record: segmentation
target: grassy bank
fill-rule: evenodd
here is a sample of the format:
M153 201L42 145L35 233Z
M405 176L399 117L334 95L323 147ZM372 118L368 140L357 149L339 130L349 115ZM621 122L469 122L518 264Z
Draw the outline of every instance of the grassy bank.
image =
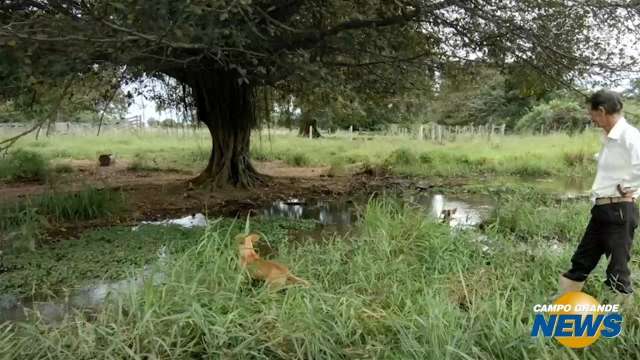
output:
M348 239L336 238L288 246L285 238L275 244L279 259L290 265L296 274L309 280L313 285L310 289L294 288L275 293L252 285L238 269L233 233L225 223L217 222L190 241L195 241L183 254L174 254L158 269L167 275L161 286L149 284L113 302L91 323L79 315L54 328L37 325L4 325L0 330L0 348L6 358L62 358L85 359L111 358L393 358L448 359L572 359L637 358L640 354L640 310L637 305L625 314L624 330L620 338L600 340L587 351L574 351L564 348L552 339L533 339L529 336L533 315L532 304L546 301L555 290L557 276L568 264L577 231L571 219L585 204L581 202L558 204L527 194L516 194L504 204L516 203L527 195L533 207L546 208L565 220L556 222L552 230L568 233L566 244L554 249L550 247L549 234L538 230L527 233L527 242L515 235L524 229L503 226L515 210L507 206L498 211L486 231L491 245L489 251L483 251L476 231L451 231L446 225L430 222L420 211L384 201L374 201L369 204L357 231ZM601 265L586 290L600 299L604 293L599 281L603 270ZM269 236L275 229L264 229L265 236ZM640 271L634 261L634 273ZM531 221L520 226L533 226Z
M562 134L539 136L511 135L503 137L493 137L490 141L483 137L459 137L454 141L442 145L426 141L419 141L409 137L380 136L360 137L353 140L343 137L326 136L319 139L311 140L290 134L268 135L255 133L252 139L252 157L257 160L282 160L293 166L330 165L338 169L348 164L363 163L375 165L386 165L396 174L423 176L452 176L505 175L528 176L568 175L577 176L589 175L593 166L592 161L593 155L598 149L598 129L573 136ZM155 169L199 170L206 165L211 139L206 131L177 131L149 130L141 132L128 132L110 133L100 136L57 135L39 140L25 138L18 143L19 148L35 151L58 163L70 159L96 161L99 153L115 153L118 158L134 161L135 166L153 164Z
M4 250L8 247L12 247L14 251L33 250L41 241L45 240L47 230L53 227L64 228L65 225L76 224L80 222L100 219L105 220L114 218L126 209L127 203L122 193L112 190L101 190L94 188L88 187L77 192L69 193L48 189L45 193L23 200L0 203L0 250Z

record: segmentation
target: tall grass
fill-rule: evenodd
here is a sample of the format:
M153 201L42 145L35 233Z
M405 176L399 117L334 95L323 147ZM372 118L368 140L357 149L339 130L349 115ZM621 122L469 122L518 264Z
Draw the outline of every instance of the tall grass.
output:
M121 192L110 190L101 190L89 187L78 192L72 193L64 193L53 191L49 191L39 196L22 201L8 203L0 205L0 229L21 225L27 217L23 216L25 210L34 211L54 222L71 222L97 219L118 214L125 207L125 200Z
M116 215L123 211L126 205L126 201L121 193L110 190L100 190L93 188L88 188L75 193L62 193L50 191L36 197L23 201L0 204L0 248L13 247L25 248L33 251L37 243L43 238L51 224L59 224L104 218Z
M297 152L292 152L294 153L289 153L283 156L282 157L287 164L294 166L306 166L310 164L310 160L306 154Z
M71 222L97 219L110 216L115 215L124 210L125 200L122 193L111 190L102 190L90 187L75 193L61 193L52 191L39 196L35 201L33 205L44 215L56 222Z
M310 242L291 248L284 243L278 249L278 258L289 265L293 272L314 284L308 289L295 287L277 292L254 286L238 268L234 233L218 223L207 229L200 242L183 254L171 257L157 269L167 276L162 284L149 283L115 299L91 322L79 314L55 327L26 324L0 326L0 346L6 359L39 358L109 359L132 358L258 358L269 359L310 358L523 359L568 359L637 358L640 354L640 327L636 319L640 314L638 305L625 314L624 330L620 338L600 340L587 351L575 351L564 348L552 339L533 339L529 336L533 318L532 305L546 300L554 290L556 276L568 264L571 248L562 248L558 254L541 247L523 246L519 240L496 234L498 245L489 253L482 251L473 231L451 231L446 225L430 222L417 210L384 201L373 201L368 206L358 231L349 239L333 238L321 244ZM597 298L602 289L590 289Z
M560 200L549 194L537 191L532 186L520 186L504 192L500 195L488 224L491 228L504 235L512 237L521 241L552 240L563 242L569 242L580 238L586 226L589 217L591 204L587 201L565 200Z
M47 160L38 152L19 149L9 153L6 157L0 158L0 180L11 181L45 181L49 172Z

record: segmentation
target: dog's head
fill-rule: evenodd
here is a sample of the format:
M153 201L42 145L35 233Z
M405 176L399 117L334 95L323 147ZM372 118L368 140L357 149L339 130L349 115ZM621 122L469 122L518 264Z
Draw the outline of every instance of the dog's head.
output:
M235 238L237 242L240 259L240 265L244 267L249 263L259 258L253 247L253 243L259 239L259 236L255 234L251 234L247 235L243 234L238 234Z
M238 245L242 245L248 248L252 248L254 243L256 243L260 238L260 236L256 234L251 234L247 235L243 234L240 234L235 237L235 239Z

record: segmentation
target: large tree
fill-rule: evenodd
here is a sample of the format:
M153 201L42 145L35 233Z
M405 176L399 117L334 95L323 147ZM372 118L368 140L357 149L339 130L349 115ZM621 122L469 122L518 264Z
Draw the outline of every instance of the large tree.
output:
M22 67L28 78L41 76L57 79L62 83L100 67L124 69L130 77L169 77L185 87L197 112L197 119L209 128L212 138L212 150L208 165L197 179L219 185L251 186L259 177L249 161L250 130L256 123L256 87L275 83L303 71L316 70L325 77L338 67L382 68L395 66L398 62L418 62L426 68L453 59L487 58L499 63L522 63L557 81L568 81L570 77L597 66L604 71L630 65L625 56L613 56L611 35L622 36L630 29L636 32L639 16L636 1L617 1L614 6L610 1L516 0L397 0L393 1L311 0L16 0L0 2L0 56L10 58Z

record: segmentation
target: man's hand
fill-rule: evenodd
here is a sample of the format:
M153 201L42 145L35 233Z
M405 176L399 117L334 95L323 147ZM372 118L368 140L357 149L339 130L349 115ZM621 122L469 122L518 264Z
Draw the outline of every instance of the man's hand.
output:
M637 190L637 189L629 187L625 187L623 188L621 184L618 184L617 186L617 190L619 194L623 197L629 198L633 198L634 195Z

